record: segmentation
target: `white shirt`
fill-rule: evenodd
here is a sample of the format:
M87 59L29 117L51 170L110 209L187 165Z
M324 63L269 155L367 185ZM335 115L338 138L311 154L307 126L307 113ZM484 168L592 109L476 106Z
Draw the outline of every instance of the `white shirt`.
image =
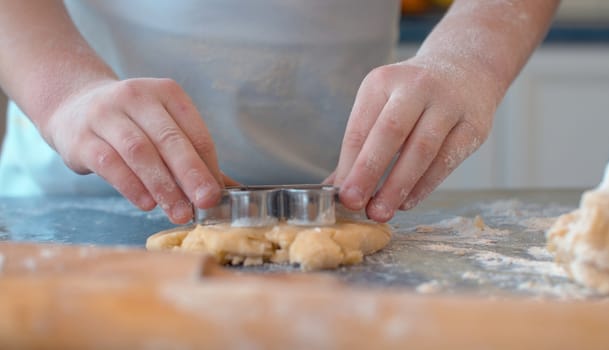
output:
M390 62L397 35L400 0L128 0L65 0L66 5L75 23L87 41L121 78L144 77L168 77L178 82L192 98L209 128L217 148L221 168L226 174L245 184L315 183L327 176L336 166L342 138L354 97L363 77L373 68ZM8 129L0 164L0 195L21 195L41 193L106 193L113 190L96 176L80 176L72 173L45 143L22 113L13 104L9 110Z

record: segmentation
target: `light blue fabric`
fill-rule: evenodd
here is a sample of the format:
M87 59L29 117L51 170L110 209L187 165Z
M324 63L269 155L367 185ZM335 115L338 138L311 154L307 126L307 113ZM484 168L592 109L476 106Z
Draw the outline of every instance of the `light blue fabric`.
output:
M96 175L78 175L67 168L60 157L42 138L33 124L11 100L7 112L7 128L0 159L0 196L30 196L50 194L77 194L96 195L117 194L114 189Z
M326 177L336 166L343 134L354 98L362 79L373 68L390 62L397 37L400 0L128 0L64 0L66 6L77 27L87 41L121 78L150 77L172 78L181 85L199 110L213 137L222 171L244 184L316 183ZM8 132L0 162L0 195L21 195L63 193L110 193L114 190L94 175L80 176L72 173L42 139L34 127L12 103L9 110Z

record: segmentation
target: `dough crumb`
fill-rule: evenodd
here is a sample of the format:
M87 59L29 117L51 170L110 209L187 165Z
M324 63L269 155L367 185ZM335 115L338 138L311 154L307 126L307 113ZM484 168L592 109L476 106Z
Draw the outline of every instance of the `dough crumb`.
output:
M306 271L337 268L339 266L362 263L364 256L374 253L387 245L391 238L391 229L389 225L369 222L360 222L344 221L330 226L316 227L302 227L289 225L283 223L270 227L255 228L233 227L227 224L210 225L176 229L160 232L149 237L145 247L150 250L176 250L201 252L214 255L220 263L225 264L249 266L262 264L266 262L281 264L296 264Z
M420 233L430 233L434 232L435 228L433 226L427 225L420 225L415 228L415 232Z
M436 280L432 280L421 284L416 287L416 291L419 293L424 294L429 294L438 293L441 289L441 283Z
M473 222L475 227L479 229L480 231L484 231L486 227L486 226L480 215L476 215L475 219L474 217L474 222Z
M453 231L461 236L469 236L474 237L500 235L508 234L510 231L501 229L489 227L484 221L480 215L476 215L474 218L458 216L435 223L431 225L419 225L414 228L415 233L435 233L449 230Z

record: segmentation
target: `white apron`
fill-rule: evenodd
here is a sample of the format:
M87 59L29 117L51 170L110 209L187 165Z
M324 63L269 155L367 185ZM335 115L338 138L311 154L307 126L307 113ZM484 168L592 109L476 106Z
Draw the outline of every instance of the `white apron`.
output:
M397 39L399 0L128 0L65 0L69 12L84 37L121 78L144 77L167 77L176 80L192 98L209 128L216 145L222 170L240 182L249 184L319 183L336 165L343 134L356 91L363 77L374 67L388 63ZM12 104L9 109L7 133L0 160L0 195L24 195L56 193L100 194L113 192L112 188L95 175L83 176L73 174L44 142L24 115Z

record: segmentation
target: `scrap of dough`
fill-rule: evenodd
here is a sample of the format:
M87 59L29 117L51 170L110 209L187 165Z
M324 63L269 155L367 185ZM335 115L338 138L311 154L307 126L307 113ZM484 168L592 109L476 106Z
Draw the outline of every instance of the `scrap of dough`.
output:
M609 293L609 198L608 177L606 172L604 181L597 189L588 191L583 194L581 199L580 208L564 215L560 216L547 233L548 249L556 253L556 262L562 265L573 279L601 293Z
M299 264L304 271L335 268L342 265L350 265L360 263L365 255L374 253L387 245L391 237L390 225L367 222L356 222L344 221L331 226L315 227L305 227L293 226L283 223L270 227L254 228L232 227L228 224L208 225L162 231L149 237L146 244L147 250L176 250L202 252L214 255L222 264L245 265L257 265L265 262Z

